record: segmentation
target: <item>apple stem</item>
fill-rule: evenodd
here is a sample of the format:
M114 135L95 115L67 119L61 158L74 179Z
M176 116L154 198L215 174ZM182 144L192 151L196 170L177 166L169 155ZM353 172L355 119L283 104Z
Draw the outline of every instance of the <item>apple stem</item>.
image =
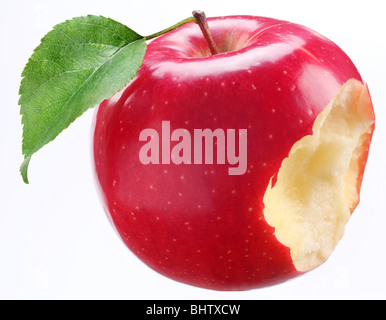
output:
M204 12L202 11L196 10L192 12L193 17L197 20L197 24L198 24L201 30L208 45L212 55L218 54L219 52L213 38L209 28L206 16Z

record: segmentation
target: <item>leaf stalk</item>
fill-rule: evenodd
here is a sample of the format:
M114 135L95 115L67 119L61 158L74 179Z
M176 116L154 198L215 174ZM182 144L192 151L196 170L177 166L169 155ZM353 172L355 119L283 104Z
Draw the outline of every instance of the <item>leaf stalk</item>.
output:
M153 39L169 32L174 30L183 25L191 22L198 23L197 19L194 17L189 17L177 23L170 27L153 34L149 35L144 37L147 41Z

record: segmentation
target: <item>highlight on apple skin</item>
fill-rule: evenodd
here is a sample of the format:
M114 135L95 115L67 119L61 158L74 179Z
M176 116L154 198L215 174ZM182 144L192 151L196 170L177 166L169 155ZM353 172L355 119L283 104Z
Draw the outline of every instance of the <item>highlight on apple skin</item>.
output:
M213 56L197 24L190 23L150 42L142 68L125 89L100 105L95 112L93 139L93 152L97 185L108 217L125 245L150 268L172 279L191 285L214 290L245 290L278 284L316 268L327 260L343 235L345 225L359 202L360 190L375 122L369 91L352 61L337 45L314 31L300 25L268 18L247 16L232 16L207 19L219 52ZM228 145L218 137L229 139L228 132L234 134L234 157L240 150L240 130L245 130L247 137L247 152L246 167L237 174L229 174L229 169L238 165L227 160ZM213 148L212 160L195 163L194 133L209 128L201 138L201 158L206 157L205 146ZM147 165L140 161L139 152L147 144L144 157L149 156ZM157 134L158 141L151 135L138 139L145 128ZM217 147L219 140L226 150Z

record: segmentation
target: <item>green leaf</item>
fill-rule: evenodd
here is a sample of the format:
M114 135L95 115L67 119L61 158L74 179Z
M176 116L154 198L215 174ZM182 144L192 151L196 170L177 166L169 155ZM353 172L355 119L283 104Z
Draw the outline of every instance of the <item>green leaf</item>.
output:
M87 110L99 104L104 100L109 98L122 89L135 75L142 64L146 51L146 39L120 23L105 17L89 15L85 17L78 17L55 26L42 40L40 45L35 49L22 74L22 79L19 92L23 129L22 151L25 159L20 169L24 181L28 183L27 172L31 156L45 145L51 141Z

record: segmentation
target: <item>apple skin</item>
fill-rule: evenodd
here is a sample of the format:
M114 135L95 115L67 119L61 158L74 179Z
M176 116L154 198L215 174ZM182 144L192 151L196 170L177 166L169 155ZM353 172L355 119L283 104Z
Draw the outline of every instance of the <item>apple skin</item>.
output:
M316 118L348 79L353 78L362 81L360 74L347 55L334 43L313 31L300 25L268 18L245 16L233 16L207 19L213 35L220 49L239 49L209 57L207 45L197 25L190 23L149 43L144 63L136 76L126 88L109 100L105 101L96 109L93 136L93 152L97 184L108 217L123 241L134 254L151 268L168 277L187 284L214 290L244 290L274 285L302 274L294 268L289 249L276 240L273 228L265 221L263 213L263 197L271 177L275 176L294 143L312 132L312 126ZM228 165L193 165L157 164L143 165L139 160L138 153L143 144L138 138L143 129L152 128L161 133L162 120L170 121L171 129L184 128L192 133L194 129L248 129L248 171L243 175L228 175Z

